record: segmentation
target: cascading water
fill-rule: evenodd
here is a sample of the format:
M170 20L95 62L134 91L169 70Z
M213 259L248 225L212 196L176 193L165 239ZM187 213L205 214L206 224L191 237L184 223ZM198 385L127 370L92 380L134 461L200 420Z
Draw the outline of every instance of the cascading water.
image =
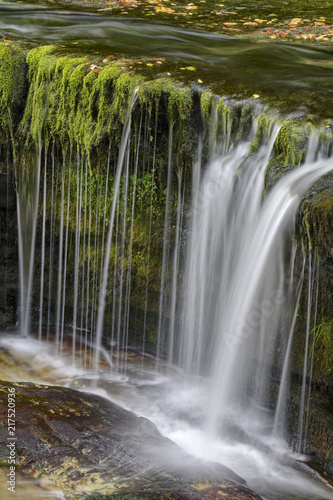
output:
M291 328L295 290L286 288L285 280L291 280L288 253L292 253L290 236L299 202L306 190L320 177L332 169L332 159L325 157L324 152L317 152L310 147L307 158L303 166L286 175L262 200L265 170L278 130L273 124L264 144L253 156L249 154L255 131L249 134L249 138L234 147L226 136L225 155L214 153L200 186L200 204L193 206L193 230L189 251L182 336L181 361L187 373L204 374L208 377L210 394L207 410L207 429L213 439L233 415L247 412L258 426L258 410L267 402L267 393L269 389L270 371L274 364L274 354L279 346L285 351L283 342ZM307 379L307 368L305 360L303 380ZM300 412L303 416L305 387L303 386L303 407ZM305 336L309 339L309 324ZM311 284L311 266L308 276Z
M308 274L308 312L298 445L297 450L301 453L307 432L307 418L302 414L308 406L307 376L312 365L307 363L310 340L310 316L314 296L311 251L297 244L293 232L298 205L305 192L319 177L333 169L332 158L310 137L307 157L302 165L285 174L269 192L265 192L265 175L279 132L281 118L266 113L267 128L263 127L258 117L263 109L251 102L213 102L208 128L192 139L195 156L191 170L181 162L179 142L181 128L170 111L163 125L165 158L159 150L158 114L142 108L138 117L135 113L140 89L135 89L128 102L117 144L107 137L108 150L89 155L83 148L62 148L56 143L42 148L42 140L29 182L22 172L17 188L22 278L22 334L28 335L29 327L36 227L39 221L42 234L38 298L39 308L34 326L41 340L48 339L51 350L54 336L57 354L67 363L70 358L72 371L90 373L95 390L99 383L116 379L121 388L118 402L153 420L161 431L193 454L230 465L267 499L305 498L330 498L330 494L306 482L302 486L289 465L292 456L282 439L285 430L291 354L295 324L307 259L310 263ZM39 187L42 149L44 153L43 209L38 220ZM141 355L140 370L131 368L131 344ZM277 373L275 380L277 405L275 415L270 409L274 403L270 398L272 375ZM28 243L22 230L25 212L32 238ZM150 370L146 368L147 351L157 355ZM148 307L152 303L155 322L151 321ZM284 474L290 474L288 487L283 481Z

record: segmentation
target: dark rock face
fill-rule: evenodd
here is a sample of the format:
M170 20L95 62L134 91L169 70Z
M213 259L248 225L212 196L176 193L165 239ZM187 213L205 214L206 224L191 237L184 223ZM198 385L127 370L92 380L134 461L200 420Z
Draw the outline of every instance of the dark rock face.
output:
M306 249L310 243L312 250L312 256L319 262L318 279L318 306L317 311L316 332L311 332L311 342L315 333L313 370L312 381L322 390L326 392L329 398L333 399L333 315L332 305L333 301L333 175L328 174L315 183L304 199L301 204L297 222L297 229L302 236ZM307 258L307 264L298 321L296 327L296 343L294 351L294 371L302 373L304 350L305 328L307 313L308 287L308 279L309 267ZM316 293L317 279L314 279L313 284L314 288L313 295ZM311 310L314 317L314 303Z
M26 466L37 473L44 473L68 494L70 498L83 496L94 493L105 494L135 494L137 499L142 493L149 498L197 499L202 498L218 498L222 495L230 499L257 499L261 498L245 487L245 481L228 468L216 463L205 463L189 456L170 440L163 437L149 420L139 417L96 395L83 393L62 387L52 387L27 383L8 383L2 382L0 386L1 412L6 413L8 391L8 387L15 387L16 393L17 449L20 465ZM7 428L3 427L0 432L0 452L1 460L6 461L8 452L6 445L8 434Z
M16 322L18 297L18 261L17 238L17 226L16 195L13 186L13 179L12 172L3 167L1 172L2 165L0 160L0 251L1 255L0 262L0 329L9 326L15 325Z

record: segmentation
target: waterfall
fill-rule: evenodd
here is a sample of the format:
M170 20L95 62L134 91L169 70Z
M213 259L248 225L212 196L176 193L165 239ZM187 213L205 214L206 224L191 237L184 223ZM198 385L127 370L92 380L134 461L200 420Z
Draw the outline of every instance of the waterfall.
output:
M218 434L227 432L230 421L237 415L248 415L257 425L267 399L269 387L270 371L274 365L274 353L282 339L290 337L284 359L289 359L296 313L299 301L300 287L288 290L287 282L293 283L287 256L294 254L293 230L298 204L307 189L320 177L333 168L332 159L320 153L317 160L313 152L313 141L309 140L309 150L305 163L284 176L263 199L265 169L279 130L272 119L267 136L256 153L250 155L250 148L255 132L253 128L248 137L231 146L227 129L220 152L212 156L202 180L192 208L192 233L188 251L180 360L187 373L204 375L208 378L209 395L206 413L206 427L209 438L214 440ZM309 325L311 309L311 250L309 254L308 313L300 422L300 435L302 437L308 352ZM283 370L280 394L285 396L288 360ZM281 403L282 395L278 402L278 416L283 419ZM287 310L293 302L294 308ZM275 429L280 425L276 422Z
M154 354L156 373L176 373L190 386L204 380L206 403L202 409L205 440L201 455L205 457L211 444L222 436L238 441L239 436L260 440L259 427L263 435L278 439L285 435L294 333L304 282L308 288L308 304L297 452L303 452L307 434L310 396L314 343L310 326L316 323L318 303L318 269L311 246L305 247L294 235L295 220L300 200L317 179L332 170L332 160L321 145L316 132L308 138L308 152L304 162L287 171L268 191L264 189L267 167L274 156L282 121L278 115L266 112L258 104L212 99L209 118L192 139L192 165L183 164L181 158L181 126L169 116L164 122L156 110L156 116L138 105L138 88L128 100L118 144L107 136L105 151L90 154L82 148L58 148L57 143L40 144L29 174L22 170L17 185L20 242L22 334L29 334L36 227L40 224L40 268L36 330L40 340L55 341L57 353L64 359L70 344L72 366L96 373L106 369L127 377L131 352L140 352L142 369L147 355ZM42 150L44 154L44 176L41 207L38 216L39 190ZM166 133L163 156L160 149L159 126L163 126ZM272 376L277 384L276 401L269 400ZM276 406L274 417L268 410L275 402Z
M229 466L266 500L331 497L300 473L309 452L316 452L330 473L332 464L330 445L331 421L318 388L331 390L332 313L323 285L329 282L333 253L330 227L333 205L325 175L333 171L332 111L324 99L330 83L327 47L268 40L264 43L142 22L125 21L98 14L1 5L0 34L3 38L0 53L0 175L6 175L6 211L0 213L1 240L6 246L3 265L4 292L0 294L2 324L11 329L17 320L18 332L2 335L13 360L24 361L16 376L41 378L40 395L48 383L63 384L102 395L154 423L162 434L195 457ZM11 235L15 207L9 206L12 172L16 190L17 238ZM186 493L200 496L200 485L192 482ZM156 470L144 470L146 483L154 482ZM175 462L174 467L180 483L188 482ZM18 249L19 284L16 291L15 261ZM147 422L147 431L155 441L154 427ZM135 459L138 469L140 460L125 453L123 461ZM323 418L323 434L314 429ZM115 496L123 481L114 480ZM132 440L131 431L124 422L124 433ZM217 97L223 90L233 97Z

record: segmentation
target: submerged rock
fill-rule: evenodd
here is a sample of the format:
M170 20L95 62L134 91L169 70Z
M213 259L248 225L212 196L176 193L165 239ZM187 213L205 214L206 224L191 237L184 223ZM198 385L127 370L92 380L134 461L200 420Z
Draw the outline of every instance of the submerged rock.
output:
M101 498L118 498L124 495L136 495L132 498L195 499L205 498L254 499L261 498L247 488L243 479L226 467L217 463L205 463L188 455L170 440L162 436L151 422L132 413L99 396L80 392L68 388L24 383L14 383L0 382L0 401L1 411L6 413L9 387L14 387L16 395L16 426L18 465L25 466L37 476L46 475L71 498ZM7 446L8 429L4 426L0 432L0 457L3 462L7 461L8 451Z

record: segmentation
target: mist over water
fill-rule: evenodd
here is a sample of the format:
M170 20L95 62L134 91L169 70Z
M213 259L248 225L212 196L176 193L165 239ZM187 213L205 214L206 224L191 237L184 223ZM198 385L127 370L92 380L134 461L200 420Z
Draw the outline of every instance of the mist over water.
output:
M207 388L207 379L199 377L189 380L178 372L171 374L162 363L158 373L154 368L154 364L148 361L143 368L136 363L128 362L128 375L112 372L90 374L79 368L70 366L71 353L67 352L62 360L56 357L54 345L42 343L34 340L2 334L0 345L10 349L18 360L23 360L31 366L31 372L27 372L20 378L37 383L56 384L66 385L71 388L100 395L131 411L152 421L163 435L171 439L191 455L208 461L219 462L227 466L246 479L248 486L261 495L264 500L329 500L333 498L332 487L328 485L311 469L307 469L305 457L291 452L285 442L267 433L272 423L272 415L263 409L263 415L258 419L258 412L233 413L234 425L233 434L216 436L208 445L207 436L202 427L205 409L209 403ZM161 449L161 456L165 452Z

